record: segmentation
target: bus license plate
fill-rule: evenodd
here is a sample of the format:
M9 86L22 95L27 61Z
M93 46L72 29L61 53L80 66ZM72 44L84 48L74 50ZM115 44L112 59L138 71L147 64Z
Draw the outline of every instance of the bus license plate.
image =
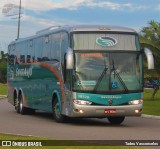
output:
M116 109L107 109L103 112L106 114L115 114L116 113Z

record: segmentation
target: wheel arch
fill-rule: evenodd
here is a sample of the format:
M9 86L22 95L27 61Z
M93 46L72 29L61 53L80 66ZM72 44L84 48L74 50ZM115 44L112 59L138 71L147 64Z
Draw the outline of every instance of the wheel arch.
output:
M18 94L18 98L21 93L23 97L23 93L22 89L19 89Z
M53 91L52 100L52 106L53 104L53 103L57 96L57 99L59 103L60 107L59 105L61 113L62 111L62 104L60 96L58 92L59 91L54 90L56 91Z

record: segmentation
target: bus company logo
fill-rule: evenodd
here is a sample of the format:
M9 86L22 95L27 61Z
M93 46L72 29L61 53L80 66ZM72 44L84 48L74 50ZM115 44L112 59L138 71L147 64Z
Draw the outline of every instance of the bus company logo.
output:
M19 76L24 77L28 77L28 78L32 76L32 68L27 68L21 69L17 68L16 71L16 76L19 77Z
M103 46L104 47L111 47L116 45L117 44L117 40L112 37L102 36L104 37L99 37L96 39L96 43L99 45Z

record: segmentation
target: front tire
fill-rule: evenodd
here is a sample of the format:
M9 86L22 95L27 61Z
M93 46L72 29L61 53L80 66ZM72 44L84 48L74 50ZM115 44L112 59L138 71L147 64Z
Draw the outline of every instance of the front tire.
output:
M62 115L60 109L59 103L57 97L56 97L53 103L53 116L56 122L61 123L63 123L65 120L65 116Z
M120 124L124 121L125 117L123 116L119 116L115 117L108 117L109 122L112 124L116 124L116 125Z

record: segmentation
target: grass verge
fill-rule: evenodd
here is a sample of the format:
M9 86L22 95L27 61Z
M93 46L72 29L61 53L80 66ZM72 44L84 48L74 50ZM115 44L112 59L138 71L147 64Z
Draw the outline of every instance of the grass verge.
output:
M7 95L7 85L5 84L1 84L0 82L0 96L3 95Z
M154 101L152 98L153 89L145 89L144 92L144 101L143 110L143 114L153 115L160 116L160 90L158 91L156 95Z

